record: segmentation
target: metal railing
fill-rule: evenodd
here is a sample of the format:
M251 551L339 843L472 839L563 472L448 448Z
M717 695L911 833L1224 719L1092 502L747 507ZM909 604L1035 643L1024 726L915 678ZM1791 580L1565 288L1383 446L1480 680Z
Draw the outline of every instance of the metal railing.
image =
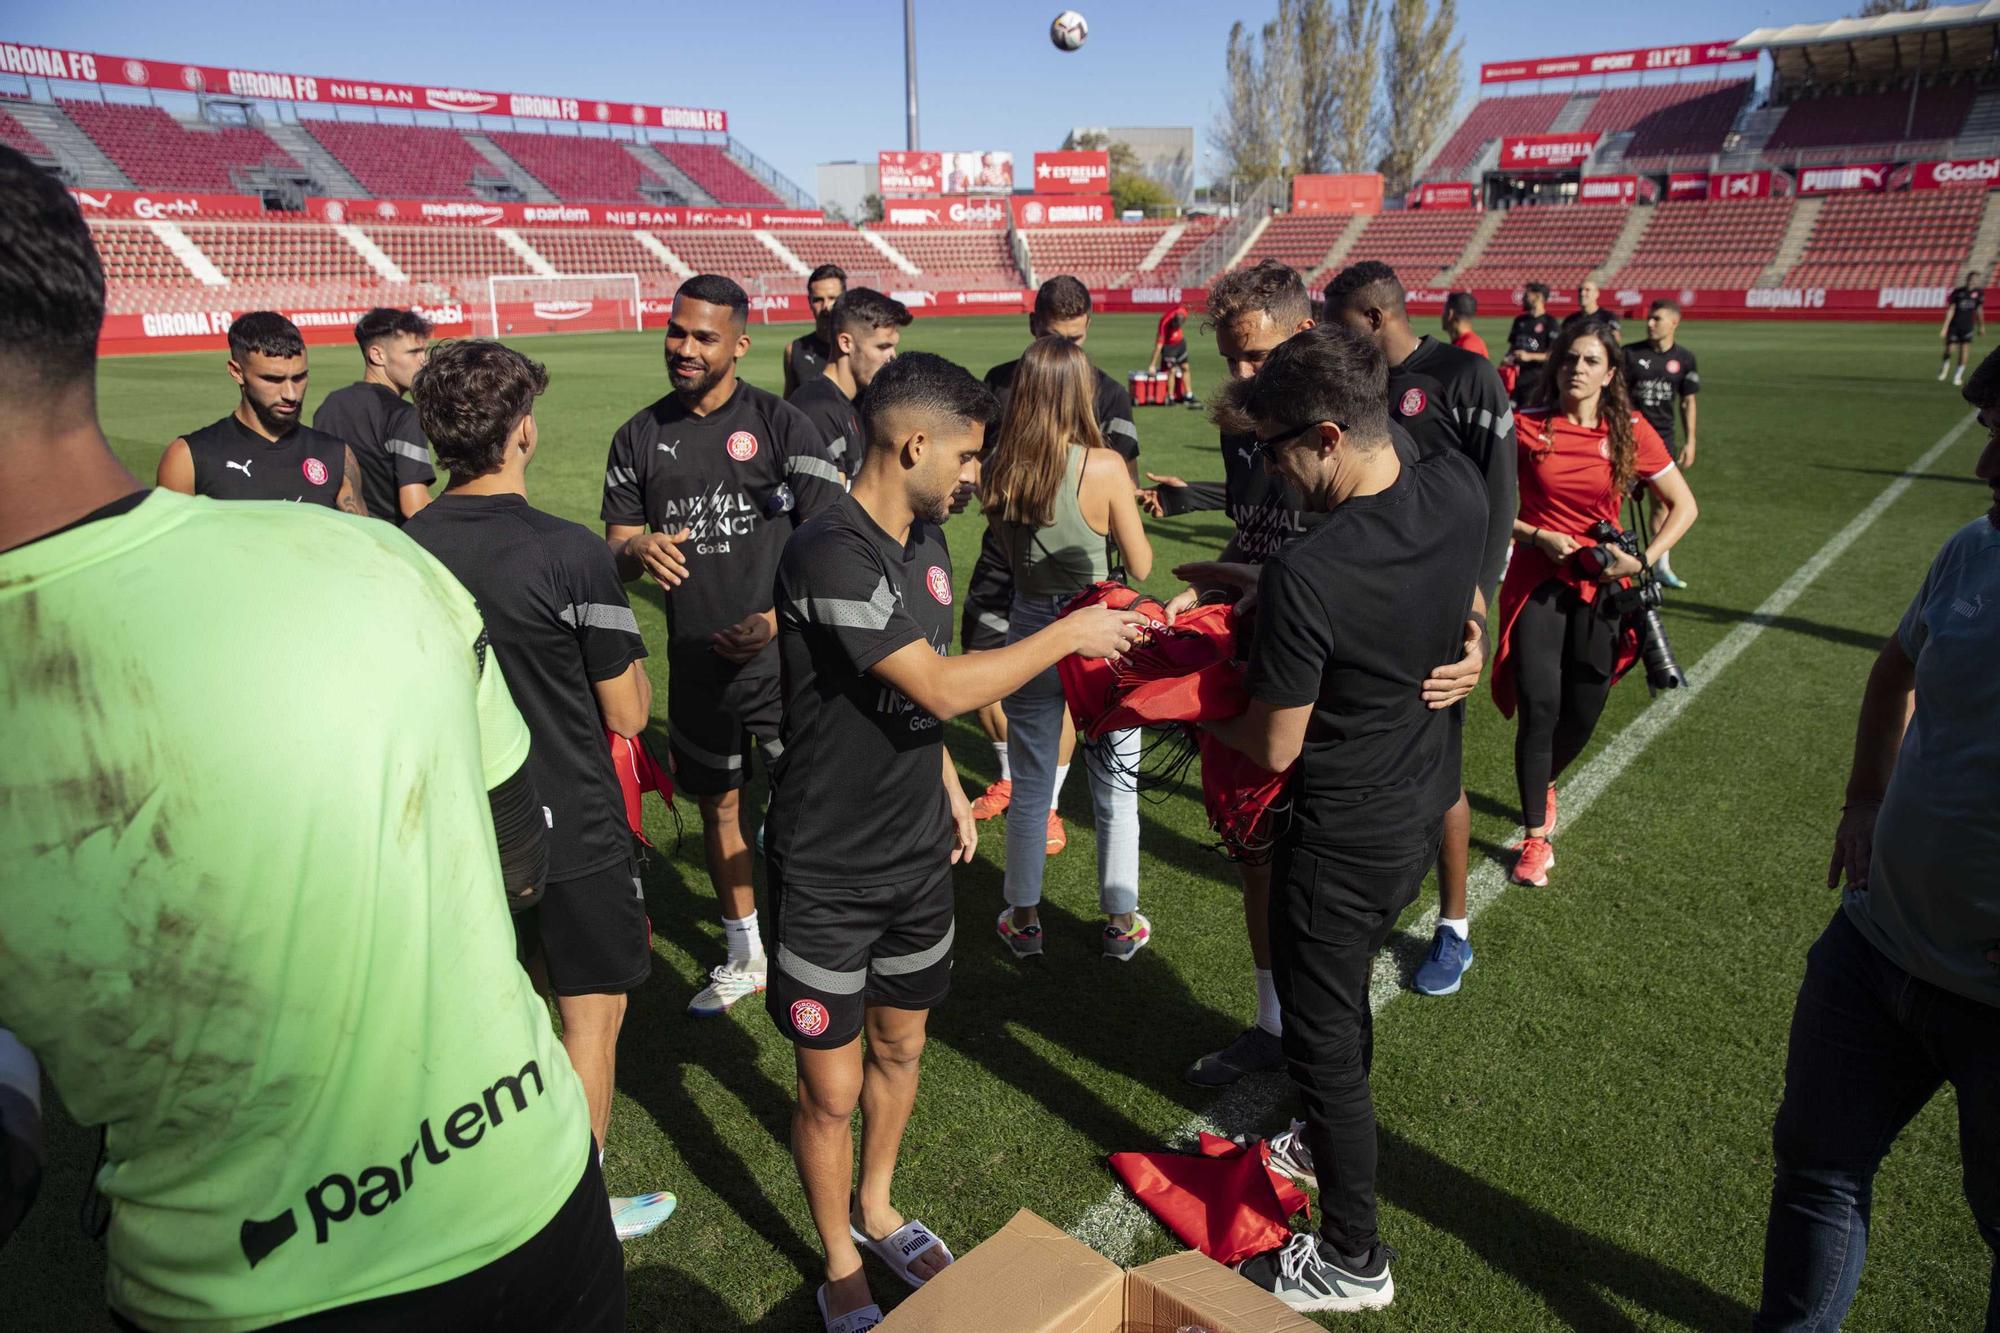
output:
M726 151L782 199L787 206L798 208L811 208L815 206L812 197L773 166L732 137L727 138Z
M1289 178L1271 177L1255 184L1236 203L1236 215L1230 224L1219 229L1196 246L1184 259L1174 282L1182 288L1204 286L1209 278L1222 270L1234 256L1248 230L1260 220L1267 218L1288 196Z

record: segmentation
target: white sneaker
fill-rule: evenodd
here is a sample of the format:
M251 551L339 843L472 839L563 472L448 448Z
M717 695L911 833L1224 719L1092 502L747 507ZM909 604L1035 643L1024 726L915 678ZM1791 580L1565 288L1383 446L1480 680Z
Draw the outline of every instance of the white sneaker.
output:
M1305 1122L1294 1119L1287 1130L1268 1140L1271 1167L1300 1185L1317 1188L1317 1180L1310 1148L1304 1140Z
M724 1015L738 1000L766 990L768 964L765 956L759 955L748 960L727 962L712 969L710 983L692 998L688 1012L693 1017L711 1017Z

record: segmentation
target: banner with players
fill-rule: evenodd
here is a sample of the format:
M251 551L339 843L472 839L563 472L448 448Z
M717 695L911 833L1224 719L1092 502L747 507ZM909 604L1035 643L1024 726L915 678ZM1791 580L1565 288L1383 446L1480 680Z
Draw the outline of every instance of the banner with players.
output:
M310 197L305 201L308 215L329 223L439 224L481 226L590 226L635 229L682 229L820 228L828 225L824 214L817 210L695 206L651 206L552 204L454 200L353 199Z
M1109 188L1109 151L1072 151L1036 152L1033 157L1034 188L1037 193L1104 194Z
M1887 189L1893 164L1882 162L1870 164L1799 169L1796 177L1798 194L1805 195L1845 192L1880 192Z
M1503 171L1530 171L1566 169L1582 165L1595 150L1601 135L1577 133L1535 134L1502 136L1497 169Z
M2000 157L1923 162L1916 164L1911 173L1909 188L1923 190L1954 188L2000 188Z
M1471 209L1478 206L1478 187L1471 182L1422 183L1415 192L1414 206L1419 209Z
M1014 182L1012 153L1001 151L977 152L885 151L878 152L879 189L883 197L1012 193Z
M1005 200L995 197L963 196L965 197L889 198L884 199L883 225L899 227L1004 228L1008 223L1009 211Z
M717 110L346 79L148 60L20 44L0 43L0 73L67 81L286 102L332 104L617 125L720 133L728 130L727 113Z
M1481 65L1479 81L1482 85L1556 78L1659 71L1753 62L1758 58L1754 51L1735 51L1727 41L1638 48L1519 61L1494 62Z
M175 221L262 216L266 211L262 197L249 195L211 194L166 190L145 191L109 189L89 190L71 188L69 192L85 218L133 218L141 220Z
M1629 205L1636 201L1640 179L1635 175L1582 176L1579 183L1578 202L1584 204L1606 204Z
M1008 199L1015 227L1029 227L1110 224L1118 220L1114 202L1108 195L1099 197L1018 195Z

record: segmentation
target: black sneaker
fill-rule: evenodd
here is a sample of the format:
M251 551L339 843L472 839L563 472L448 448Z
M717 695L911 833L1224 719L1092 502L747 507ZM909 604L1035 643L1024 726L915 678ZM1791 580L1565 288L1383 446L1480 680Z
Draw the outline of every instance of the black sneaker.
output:
M1313 1232L1298 1232L1283 1247L1246 1259L1235 1266L1240 1275L1300 1312L1354 1312L1388 1307L1394 1300L1394 1284L1388 1267L1396 1252L1379 1241L1364 1261L1343 1258L1321 1243Z
M1232 1085L1247 1074L1280 1070L1284 1065L1280 1038L1253 1024L1222 1050L1202 1056L1187 1070L1185 1076L1188 1081L1199 1086L1220 1087Z

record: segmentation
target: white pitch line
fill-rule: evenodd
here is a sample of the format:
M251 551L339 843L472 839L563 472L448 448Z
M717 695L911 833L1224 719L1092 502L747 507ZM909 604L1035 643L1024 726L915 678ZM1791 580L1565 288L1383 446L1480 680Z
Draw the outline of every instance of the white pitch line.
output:
M1580 818L1669 725L1882 516L1885 511L1961 437L1977 417L1969 414L1955 425L1801 566L1743 621L1734 627L1687 672L1688 685L1658 697L1563 786L1561 817L1565 826ZM1228 1137L1260 1131L1290 1091L1288 1078L1280 1074L1245 1078L1221 1095L1208 1113L1191 1118L1167 1139L1169 1147L1184 1144L1203 1131ZM1121 1266L1130 1260L1137 1239L1154 1221L1124 1188L1115 1186L1071 1227L1069 1232ZM1411 930L1396 933L1375 961L1370 984L1370 1008L1377 1012L1408 989L1413 972L1428 952L1436 920L1435 907L1426 910ZM1489 859L1468 876L1468 919L1477 917L1509 888L1505 866ZM1523 837L1526 831L1516 827L1510 842Z

